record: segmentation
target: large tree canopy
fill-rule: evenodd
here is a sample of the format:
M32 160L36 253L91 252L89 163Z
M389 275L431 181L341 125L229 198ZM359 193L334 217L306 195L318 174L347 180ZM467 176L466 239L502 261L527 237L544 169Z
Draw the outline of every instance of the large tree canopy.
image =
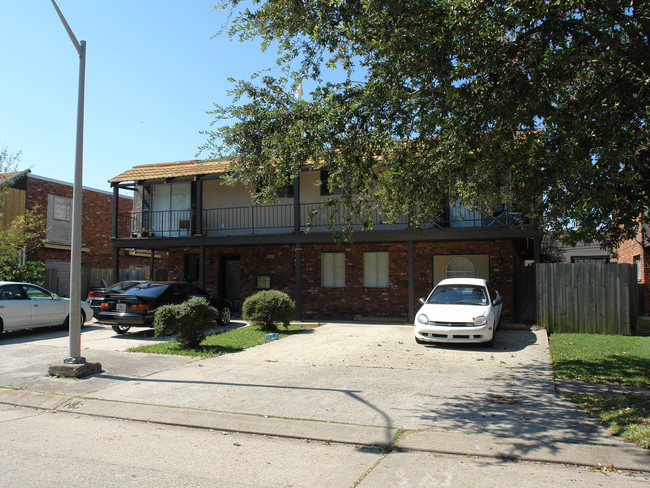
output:
M491 209L503 202L525 214L545 230L562 231L573 239L615 244L635 229L640 217L647 219L650 201L650 153L647 121L650 110L650 4L645 0L441 0L276 0L247 2L224 0L222 7L230 10L229 35L239 40L261 39L264 47L278 48L279 76L254 75L250 81L234 81L231 106L216 106L216 119L205 146L211 157L233 157L238 176L265 202L273 198L281 187L289 184L306 162L329 167L329 184L342 190L341 198L349 204L356 193L358 210L377 204L390 217L408 212L417 222L434 217L445 200ZM293 94L300 79L317 87L300 101ZM340 81L332 81L331 68Z

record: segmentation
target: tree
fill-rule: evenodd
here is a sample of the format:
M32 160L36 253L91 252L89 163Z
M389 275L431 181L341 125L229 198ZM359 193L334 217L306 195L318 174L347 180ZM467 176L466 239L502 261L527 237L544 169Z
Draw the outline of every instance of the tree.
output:
M6 145L3 144L0 148L0 174L5 173L11 172L16 170L18 163L20 159L20 153L11 153Z
M25 214L16 216L6 227L0 229L0 280L7 281L24 281L32 283L41 284L44 267L43 263L39 261L27 261L27 255L41 246L46 233L46 220L39 206L29 209L25 209ZM0 151L0 173L6 173L16 171L20 158L20 153L10 153L5 145ZM0 202L11 185L11 181L0 182Z
M596 240L610 247L633 233L639 220L649 221L650 143L648 129L650 74L650 2L643 0L502 0L416 0L397 2L390 0L302 1L298 0L252 1L248 9L238 0L223 0L222 7L230 10L229 36L244 41L258 36L264 48L276 47L281 76L254 75L251 81L234 81L231 106L215 106L213 127L203 148L212 157L233 157L234 174L252 190L259 201L272 201L307 162L328 167L330 186L342 190L338 198L365 216L375 204L390 218L408 212L417 224L436 215L444 198L480 209L505 203L528 216L545 232L561 232L569 242ZM292 93L300 80L317 85L304 100L297 100ZM342 81L326 81L332 68Z

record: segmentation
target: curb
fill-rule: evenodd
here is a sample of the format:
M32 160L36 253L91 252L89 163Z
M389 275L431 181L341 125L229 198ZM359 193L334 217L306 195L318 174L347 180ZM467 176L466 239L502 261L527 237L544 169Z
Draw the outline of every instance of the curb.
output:
M520 461L540 462L595 467L611 466L615 469L644 472L650 472L650 453L640 448L630 445L605 445L562 443L553 441L543 442L537 440L496 437L488 434L471 434L425 431L407 433L397 444L397 448L415 451L435 452L442 454L465 455Z
M535 462L595 467L611 466L615 469L643 472L650 472L650 453L640 448L624 444L610 445L578 444L498 437L486 434L425 431L408 431L395 440L399 430L394 427L384 427L334 423L312 420L281 418L155 405L141 404L31 392L24 390L0 389L0 404L4 404L57 412L192 428L268 436L370 447L393 447L400 451L412 451Z

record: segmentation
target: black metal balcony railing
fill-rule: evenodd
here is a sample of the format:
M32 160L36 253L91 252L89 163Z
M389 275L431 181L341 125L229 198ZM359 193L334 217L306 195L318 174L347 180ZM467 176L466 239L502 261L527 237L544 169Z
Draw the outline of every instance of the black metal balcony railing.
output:
M272 205L206 209L202 210L200 226L195 211L189 210L127 212L118 215L118 238L139 237L184 237L198 234L210 236L285 233L294 231L294 204ZM520 217L518 213L502 210L492 213L473 213L459 207L452 212L445 212L439 217L429 221L420 227L429 229L488 227L506 227L512 224L518 224ZM318 203L306 203L300 205L300 230L322 230L333 227L337 228L347 224L346 219L349 215L343 208L334 209ZM373 228L398 230L412 228L409 216L402 216L397 222L387 223L378 210L372 215ZM358 218L352 218L352 225L361 229L361 223Z

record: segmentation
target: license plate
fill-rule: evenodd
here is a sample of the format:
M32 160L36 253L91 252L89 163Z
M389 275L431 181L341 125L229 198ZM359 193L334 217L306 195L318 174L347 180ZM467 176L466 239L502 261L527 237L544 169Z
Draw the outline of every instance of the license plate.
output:
M125 312L127 307L127 304L125 303L117 303L116 306L116 310L119 312Z

